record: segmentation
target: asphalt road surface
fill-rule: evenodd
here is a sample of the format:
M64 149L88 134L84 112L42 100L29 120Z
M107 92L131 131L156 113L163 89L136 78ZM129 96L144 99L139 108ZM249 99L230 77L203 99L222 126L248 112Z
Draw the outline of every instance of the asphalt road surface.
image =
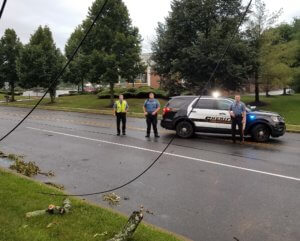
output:
M247 241L300 241L300 134L287 134L279 139L272 139L269 143L263 144L253 143L248 139L244 145L232 144L228 136L208 135L199 135L192 139L185 140L176 138L165 154L153 168L138 180L115 193L123 198L127 197L115 209L128 214L142 205L151 212L144 219L149 222L197 241L230 241L234 240ZM160 129L161 139L145 139L145 120L129 118L127 136L116 137L114 117L98 115L37 110L23 125L1 144L1 150L25 156L25 160L35 161L43 171L53 170L57 176L50 178L39 176L38 179L65 185L67 192L74 194L94 192L114 187L126 182L141 172L158 156L172 136L172 132ZM27 109L0 107L0 136L4 135L12 127L27 113ZM86 198L105 205L100 194Z

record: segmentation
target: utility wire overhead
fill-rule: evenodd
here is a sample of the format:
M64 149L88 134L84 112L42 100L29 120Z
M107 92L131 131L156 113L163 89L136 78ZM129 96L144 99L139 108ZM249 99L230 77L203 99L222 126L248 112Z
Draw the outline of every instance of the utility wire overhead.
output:
M119 186L110 189L97 192L81 194L65 195L67 194L58 194L48 193L42 192L41 194L53 196L73 196L80 197L98 195L115 191L121 189L126 186L132 183L138 179L142 176L148 171L156 164L166 151L173 142L176 136L174 134L173 136L163 150L151 164L142 172L137 176L125 183ZM203 89L201 94L197 99L196 103L193 105L192 109L187 116L188 119L193 110L203 95L204 92L209 85L225 56L233 41L247 14L249 10L253 0L250 0L249 4L247 6L245 11L240 20L236 29L235 30L233 35L223 53L215 68L210 77L206 83Z

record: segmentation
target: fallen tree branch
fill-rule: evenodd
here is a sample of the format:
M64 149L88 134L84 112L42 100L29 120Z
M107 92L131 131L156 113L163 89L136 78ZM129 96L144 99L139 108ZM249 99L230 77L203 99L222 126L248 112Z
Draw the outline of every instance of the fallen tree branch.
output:
M107 240L108 241L126 241L132 237L138 226L141 222L143 218L143 206L140 211L134 211L130 217L127 223L122 230L111 239Z
M47 209L43 210L38 210L31 212L26 213L26 217L29 218L43 215L48 214L59 214L61 215L69 212L71 208L71 203L69 199L65 199L62 206L49 205Z

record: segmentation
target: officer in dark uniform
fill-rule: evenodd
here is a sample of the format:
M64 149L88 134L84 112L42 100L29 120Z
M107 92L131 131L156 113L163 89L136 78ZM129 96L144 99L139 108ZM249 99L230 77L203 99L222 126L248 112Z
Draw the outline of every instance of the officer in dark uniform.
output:
M149 94L149 99L146 100L143 107L144 113L146 118L147 128L147 132L146 136L147 138L150 137L151 127L152 124L153 128L153 129L155 137L157 138L161 137L158 135L157 124L157 114L160 109L160 104L158 100L154 98L154 94L152 93Z
M241 98L240 95L236 95L235 97L235 101L230 107L230 114L232 121L232 139L235 144L236 140L236 126L238 125L240 137L240 140L243 144L244 140L244 126L246 123L246 109L245 105L241 102L240 101Z

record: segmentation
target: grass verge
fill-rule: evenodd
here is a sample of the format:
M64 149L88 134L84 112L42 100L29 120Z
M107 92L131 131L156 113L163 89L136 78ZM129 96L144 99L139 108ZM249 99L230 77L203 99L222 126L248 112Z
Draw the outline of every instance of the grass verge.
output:
M58 98L54 104L49 103L49 99L43 100L39 108L43 109L52 110L56 110L78 112L88 113L103 114L112 114L112 110L113 109L109 108L110 102L108 99L98 99L96 95L80 95L76 96L66 96ZM287 123L288 130L293 131L300 131L300 94L296 94L291 96L277 96L267 97L261 96L261 101L265 103L266 105L262 107L258 109L277 112L282 115L285 119ZM145 99L127 99L128 103L130 107L129 116L134 117L143 117L143 113L142 107ZM34 100L26 100L21 102L7 103L2 103L0 104L6 106L27 107L33 107L37 100L33 99ZM243 96L242 98L245 103L250 103L254 101L254 96ZM163 99L159 99L161 106L165 105L167 101ZM160 114L163 113L161 109ZM0 99L2 99L1 94Z
M264 110L277 112L282 115L285 119L288 125L300 125L300 94L294 94L296 95L288 96L275 96L267 97L261 96L260 100L266 104L265 106L259 107L259 109ZM244 102L249 103L254 101L254 96L243 96L242 98Z
M55 190L35 181L8 172L0 168L0 203L1 207L0 224L0 241L48 241L53 240L60 241L107 240L120 230L127 221L126 217L104 208L87 203L78 199L72 198L72 212L63 216L55 216L47 215L39 217L27 219L25 217L26 212L47 208L49 204L62 204L63 197L51 197L39 194L39 192L48 192L61 193ZM183 240L145 224L141 224L137 230L132 241L172 241ZM107 231L107 235L94 237L95 234L101 234ZM50 223L54 224L50 228L46 228Z
M107 111L112 113L112 108L110 108L110 99L98 99L96 95L78 95L76 96L66 96L60 97L56 99L56 103L49 103L49 99L45 99L41 102L40 107L45 108L51 108L56 109L54 108L75 109L84 109L94 111ZM127 100L130 109L129 109L131 113L143 113L143 109L142 109L145 99L140 99L134 98ZM27 99L21 102L6 103L2 103L2 105L22 107L32 107L38 100L36 99L29 100ZM167 101L163 99L159 99L161 106L165 105ZM4 99L4 97L2 98L0 94L0 99Z

